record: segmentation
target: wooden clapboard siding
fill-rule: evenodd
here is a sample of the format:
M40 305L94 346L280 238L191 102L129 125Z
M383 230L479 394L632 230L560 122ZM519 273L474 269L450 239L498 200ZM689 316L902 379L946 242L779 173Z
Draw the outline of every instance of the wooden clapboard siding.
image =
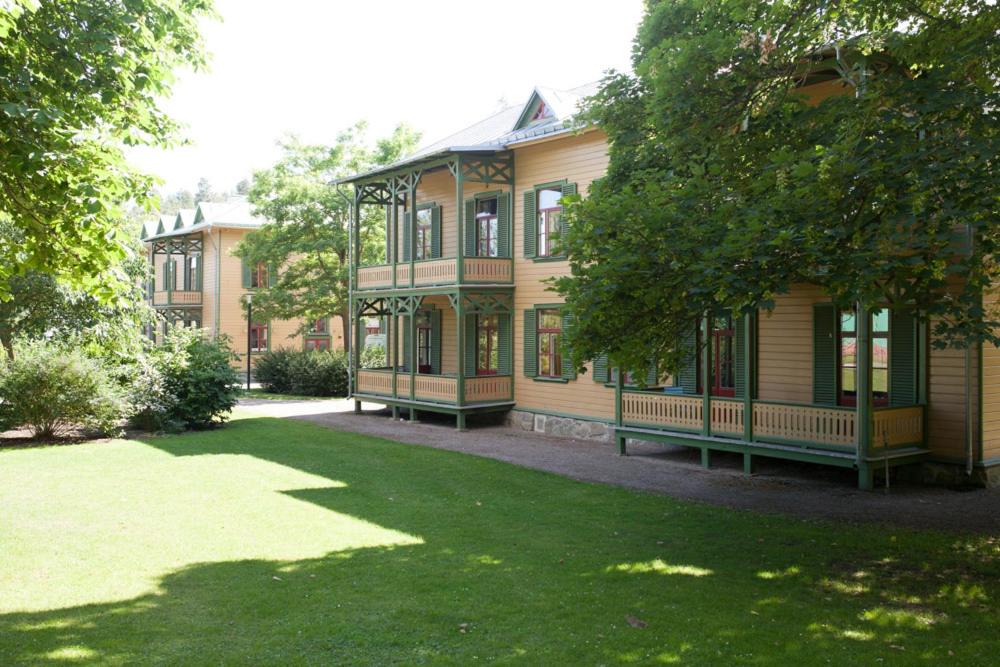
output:
M983 343L982 351L982 458L987 460L1000 458L1000 349L990 343ZM1000 312L1000 294L994 292L984 296L984 305L988 317L995 319Z
M778 295L775 299L775 309L771 312L761 311L758 320L758 398L762 400L787 401L811 403L813 399L813 304L828 301L819 287L811 285L796 285L786 294Z
M456 257L457 226L456 201L456 187L455 180L448 169L443 168L422 176L417 189L417 206L431 202L441 207L441 227L442 231L441 248L442 257ZM467 181L464 185L464 200L473 197L476 193L500 190L509 190L508 186L492 185ZM398 241L401 245L398 251L398 259L402 263L403 223L403 208L400 206L398 226Z
M593 381L590 368L587 373L565 384L531 380L523 375L524 334L523 311L537 304L560 303L562 298L548 290L543 282L547 277L569 274L568 262L536 261L523 258L523 195L537 184L565 179L577 183L580 195L586 195L591 181L604 175L608 163L606 137L602 131L595 130L586 133L538 143L515 150L515 190L513 198L513 221L515 270L515 315L513 324L515 389L516 406L521 409L570 414L611 420L614 415L614 391Z
M961 458L965 456L965 408L967 391L972 408L971 419L974 427L978 419L978 381L976 375L978 364L978 352L972 351L970 362L970 376L967 381L965 373L965 351L958 349L931 349L928 367L929 376L928 409L928 445L933 454L948 458ZM977 451L978 428L972 428L973 450Z
M203 233L202 282L202 326L212 335L217 334L216 309L217 302L216 293L216 274L220 257L216 258L219 245L220 230L210 230Z

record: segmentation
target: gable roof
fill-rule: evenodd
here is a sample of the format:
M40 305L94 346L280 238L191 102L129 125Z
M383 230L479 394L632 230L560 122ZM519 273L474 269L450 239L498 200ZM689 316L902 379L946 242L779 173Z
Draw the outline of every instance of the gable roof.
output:
M405 165L435 156L456 152L495 152L509 149L519 143L545 136L574 130L572 121L582 101L598 91L600 82L592 82L572 89L564 90L537 86L525 103L508 106L486 118L466 128L425 146L397 162L360 174L338 180L337 183L345 183L393 170ZM530 121L530 116L540 100L552 114L533 122Z
M235 195L223 202L200 202L195 209L183 209L167 224L168 216L161 216L159 224L150 234L150 224L146 223L143 230L146 234L142 238L147 241L158 238L188 234L216 227L253 229L262 226L267 220L252 213L251 207L245 196Z

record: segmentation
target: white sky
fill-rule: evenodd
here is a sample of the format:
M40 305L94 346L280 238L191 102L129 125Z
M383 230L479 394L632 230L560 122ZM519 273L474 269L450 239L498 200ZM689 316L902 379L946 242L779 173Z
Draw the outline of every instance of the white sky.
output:
M337 133L360 119L368 120L370 140L388 133L397 123L405 121L423 133L421 144L437 140L496 111L502 98L511 103L525 102L535 84L567 89L599 78L607 68L628 69L632 42L642 11L642 0L509 0L494 3L471 0L361 0L216 0L223 21L207 23L204 30L211 61L208 73L182 72L166 109L186 126L185 135L192 144L170 151L135 150L130 158L138 166L164 179L163 192L195 188L199 177L206 176L216 190L229 190L255 169L266 167L278 157L274 141L291 132L310 142L332 143Z

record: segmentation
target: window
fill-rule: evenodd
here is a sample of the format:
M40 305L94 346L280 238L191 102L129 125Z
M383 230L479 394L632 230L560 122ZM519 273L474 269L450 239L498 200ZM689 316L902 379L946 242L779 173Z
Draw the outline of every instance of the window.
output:
M496 197L487 199L481 199L476 202L476 213L475 218L477 239L476 243L477 255L483 257L498 257L498 201Z
M185 257L185 271L184 286L186 290L196 290L200 289L198 278L198 269L200 257L196 255Z
M250 352L264 352L268 350L268 327L267 323L257 322L253 322L250 326Z
M560 342L562 330L562 320L560 311L556 309L539 309L537 313L537 375L541 377L562 378L562 364Z
M857 402L857 321L856 313L852 311L841 311L838 322L838 381L839 385L838 400L839 405L854 406ZM881 309L871 313L871 345L872 391L873 404L877 406L888 405L889 393L889 309Z
M432 255L432 231L433 211L430 207L417 210L416 247L416 252L415 259L419 260L426 259L430 259Z
M562 197L562 188L557 187L553 188L544 188L537 191L537 253L539 257L557 256L557 248L556 244L561 227L562 208L559 202Z
M417 373L428 374L432 372L432 326L431 315L429 311L418 311L416 318L418 367L417 368Z
M726 314L711 318L712 331L709 338L711 363L709 391L711 395L726 397L734 397L736 388L735 367L735 329L731 314ZM697 363L697 391L701 393L702 373L701 366L702 358L698 354ZM701 349L701 339L702 333L699 329L697 349Z
M310 325L309 333L315 335L326 335L329 333L328 326L328 320L325 318L320 318L313 321Z
M325 351L329 349L329 339L325 338L307 338L305 341L305 350L310 351Z
M250 288L265 288L268 286L269 272L265 263L260 262L251 270L250 279Z
M499 367L499 324L497 315L479 315L476 321L476 357L477 361L476 370L476 375L494 375L498 373Z

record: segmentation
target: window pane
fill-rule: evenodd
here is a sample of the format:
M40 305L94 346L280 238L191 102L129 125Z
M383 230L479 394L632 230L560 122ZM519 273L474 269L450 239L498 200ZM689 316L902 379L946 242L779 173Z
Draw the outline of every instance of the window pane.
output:
M538 210L542 210L556 208L560 206L559 201L562 196L561 188L546 188L538 191Z
M418 226L425 226L429 227L431 225L432 217L432 210L428 208L418 210L417 215Z
M561 316L558 310L547 309L539 311L539 326L541 329L552 330L561 330Z
M855 376L856 370L852 367L845 367L841 369L841 390L846 393L851 393L855 392Z
M482 217L497 216L497 200L495 197L490 199L480 200L477 203L477 218Z
M873 332L882 333L887 333L889 329L889 313L888 309L883 309L872 312L872 328Z
M841 331L846 332L855 332L855 315L853 311L841 312Z
M873 369L872 374L872 391L877 394L884 394L888 392L888 369Z

